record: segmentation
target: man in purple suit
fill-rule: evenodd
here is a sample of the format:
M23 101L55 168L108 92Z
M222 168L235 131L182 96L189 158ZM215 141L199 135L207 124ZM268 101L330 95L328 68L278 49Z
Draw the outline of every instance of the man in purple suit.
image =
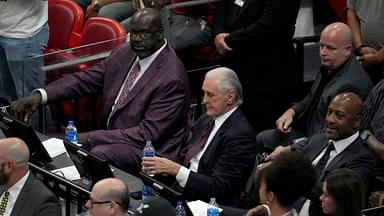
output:
M79 143L90 147L91 151L102 157L107 159L114 165L124 170L134 173L141 169L142 151L146 141L151 140L156 150L156 154L173 160L179 152L180 143L184 141L187 135L188 129L189 89L188 78L182 63L167 43L164 37L160 13L153 9L145 8L137 12L131 19L130 46L126 44L115 49L109 57L85 72L75 73L53 82L44 89L39 89L30 96L13 102L11 106L17 117L22 118L29 117L31 113L37 109L40 103L44 103L60 99L95 93L102 93L104 102L103 113L103 121L104 129L78 134Z

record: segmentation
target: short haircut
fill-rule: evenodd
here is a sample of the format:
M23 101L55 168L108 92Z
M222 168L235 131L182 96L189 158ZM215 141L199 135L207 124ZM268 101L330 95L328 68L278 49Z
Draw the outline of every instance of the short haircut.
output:
M124 186L123 189L116 187L111 188L106 190L104 194L102 196L103 199L107 200L111 200L116 202L119 203L120 208L124 211L127 211L130 203L129 192L128 188L126 184L122 182Z
M279 156L267 167L265 169L262 174L261 179L265 184L268 191L272 191L275 195L280 204L287 207L293 204L301 197L309 193L314 186L316 182L316 172L310 160L300 153L290 153Z
M206 76L208 75L212 75L217 76L219 80L217 81L221 84L218 87L221 93L226 94L227 94L232 91L234 91L236 95L236 105L240 105L243 103L243 99L242 86L237 75L232 69L225 67L219 67L214 69L207 72Z
M328 192L334 199L336 203L337 209L337 215L342 216L360 216L364 205L364 201L365 195L361 179L357 173L352 170L346 168L342 168L331 171L326 177L325 180L326 184L326 188Z

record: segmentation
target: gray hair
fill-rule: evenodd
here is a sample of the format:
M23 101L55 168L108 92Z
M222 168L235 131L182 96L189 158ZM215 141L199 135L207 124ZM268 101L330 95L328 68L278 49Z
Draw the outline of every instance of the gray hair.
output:
M243 99L242 86L237 75L232 69L225 67L218 67L206 73L206 76L216 76L218 79L218 88L221 93L226 94L231 93L229 92L234 91L236 95L236 105L238 106L242 104L243 103Z

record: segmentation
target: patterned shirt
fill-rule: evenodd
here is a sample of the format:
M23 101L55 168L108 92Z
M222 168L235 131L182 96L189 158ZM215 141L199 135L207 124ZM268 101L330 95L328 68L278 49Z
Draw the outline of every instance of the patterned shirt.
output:
M364 104L363 111L363 122L362 129L369 129L375 136L380 142L384 143L384 80L382 80L372 89Z

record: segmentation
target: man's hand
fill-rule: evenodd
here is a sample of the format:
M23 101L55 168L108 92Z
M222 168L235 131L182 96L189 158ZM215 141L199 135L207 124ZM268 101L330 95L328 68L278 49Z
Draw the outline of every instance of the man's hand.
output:
M295 115L295 111L291 108L290 108L276 121L276 125L279 130L284 133L287 133L292 131L292 128L290 126L293 121L293 119Z
M376 54L378 51L375 49L371 47L362 47L360 51L360 53L362 56L368 54Z
M168 159L159 157L143 157L142 166L142 171L149 174L169 174L173 176L176 176L181 166L181 165L178 164Z
M40 93L36 93L32 95L12 102L10 106L11 107L11 111L15 116L17 118L25 122L28 122L31 116L38 108L41 103L42 99L42 98Z
M378 54L379 53L371 54L373 53L369 53L364 55L363 55L359 58L358 59L361 64L366 65L375 65L381 63L381 60Z
M283 154L287 153L291 151L289 144L288 146L280 146L276 147L272 153L268 155L265 159L267 161L273 160L280 155Z
M267 210L263 205L260 205L256 207L251 209L247 212L246 216L266 216L268 215L268 211Z
M218 52L222 55L226 55L227 53L232 51L232 47L231 49L227 44L226 45L225 38L229 36L229 33L221 33L217 35L216 34L215 41L215 45Z
M83 133L78 133L77 137L78 139L78 143L83 145L81 146L86 149L88 149L89 145L88 136L89 138L89 133L87 132Z
M87 18L94 17L98 16L98 12L96 12L94 8L95 6L93 3L87 7L86 12L86 16Z

